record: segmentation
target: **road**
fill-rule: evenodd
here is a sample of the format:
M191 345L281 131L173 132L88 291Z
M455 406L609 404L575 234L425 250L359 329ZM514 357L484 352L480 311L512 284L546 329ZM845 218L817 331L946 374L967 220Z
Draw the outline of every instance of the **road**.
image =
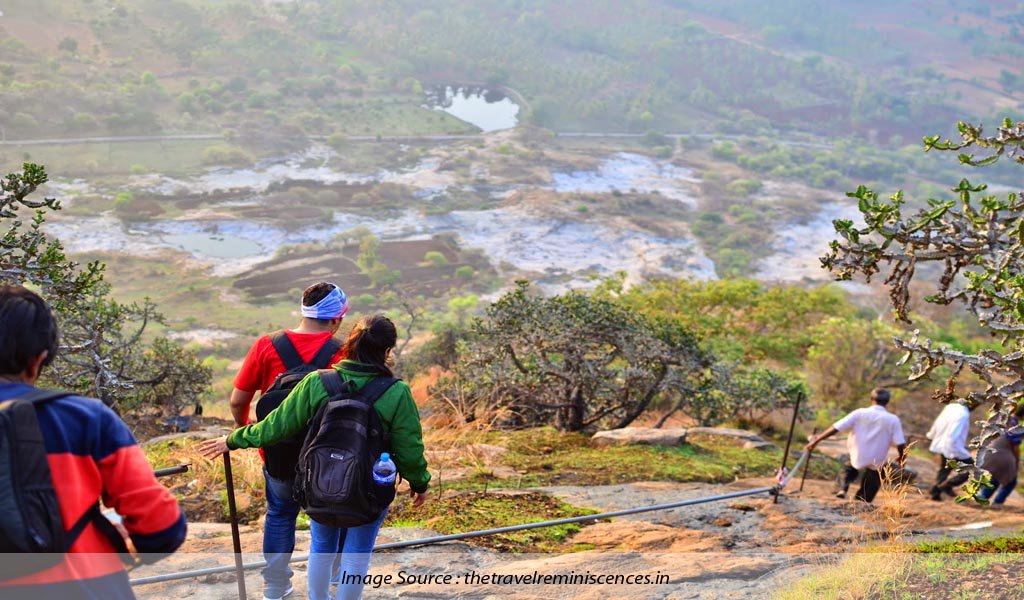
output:
M167 135L54 138L0 141L0 146L67 145L101 143L188 141L221 140L226 138L220 134L172 134ZM479 139L487 134L437 134L435 135L390 135L384 136L368 135L344 136L343 139L350 141L386 141L409 142L423 141L440 142ZM560 138L633 139L643 138L646 134L625 132L554 132L555 136ZM681 140L688 138L739 141L751 136L734 134L715 134L690 132L663 134L668 138L674 140L677 147L681 146ZM780 143L792 146L827 150L832 148L831 143L778 139ZM310 135L310 139L324 141L329 136L321 135Z

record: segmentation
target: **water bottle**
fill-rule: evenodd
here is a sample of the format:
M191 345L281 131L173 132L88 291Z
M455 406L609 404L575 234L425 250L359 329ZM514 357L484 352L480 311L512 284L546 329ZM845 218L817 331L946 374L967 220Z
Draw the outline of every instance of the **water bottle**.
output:
M394 485L397 475L397 470L396 466L390 457L389 453L386 452L381 454L380 458L374 465L372 470L374 480L378 485L387 486Z

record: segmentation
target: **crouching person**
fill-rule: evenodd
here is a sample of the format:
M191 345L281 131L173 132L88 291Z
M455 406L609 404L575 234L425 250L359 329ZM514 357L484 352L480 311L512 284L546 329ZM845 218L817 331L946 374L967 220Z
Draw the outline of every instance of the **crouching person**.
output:
M811 451L822 441L842 431L849 431L848 446L850 459L843 476L845 485L844 491L859 475L861 483L855 499L871 503L881 487L882 481L880 472L886 464L890 446L897 446L898 462L901 467L905 462L906 441L899 418L886 410L891 395L885 388L876 388L871 393L872 406L858 409L838 421L821 434L811 439L804 450Z
M430 478L425 458L419 414L407 384L395 378L387 363L397 340L397 330L389 319L381 316L360 319L346 338L341 352L343 359L332 368L309 373L278 407L261 421L235 430L229 437L203 442L199 451L209 459L238 448L267 447L309 428L299 458L295 487L300 503L311 519L311 546L308 573L308 591L310 600L327 600L334 561L341 547L341 570L337 599L354 600L360 598L374 542L395 493L395 470L409 483L416 508L425 501Z
M110 600L135 599L123 563L129 560L125 539L101 512L99 500L117 512L137 552L145 560L174 552L186 537L186 521L173 495L156 480L152 469L125 423L99 400L35 388L42 369L51 363L58 351L58 326L48 306L38 295L21 286L0 286L0 507L0 599L62 600L67 599Z

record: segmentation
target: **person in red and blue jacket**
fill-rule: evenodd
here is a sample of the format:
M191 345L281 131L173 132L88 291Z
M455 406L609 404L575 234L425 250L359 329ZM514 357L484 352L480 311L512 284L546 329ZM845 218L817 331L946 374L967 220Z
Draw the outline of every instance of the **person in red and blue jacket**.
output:
M139 555L166 555L176 550L186 539L186 520L173 495L156 480L151 466L125 423L108 407L98 400L77 396L66 396L37 406L37 414L64 526L67 531L100 500L123 517L123 525ZM0 582L0 599L57 600L61 599L116 600L135 598L115 545L99 526L91 522L74 542L62 562L46 570ZM21 286L0 286L0 403L32 392L42 369L54 359L58 348L58 328L50 309L38 295Z

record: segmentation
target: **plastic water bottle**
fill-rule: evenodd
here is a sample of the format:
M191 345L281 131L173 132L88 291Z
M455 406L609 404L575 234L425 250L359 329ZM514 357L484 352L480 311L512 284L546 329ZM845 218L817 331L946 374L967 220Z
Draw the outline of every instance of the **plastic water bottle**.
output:
M389 486L395 483L397 475L397 470L396 466L390 457L389 453L386 452L381 454L380 459L373 465L373 476L374 480L378 485Z

